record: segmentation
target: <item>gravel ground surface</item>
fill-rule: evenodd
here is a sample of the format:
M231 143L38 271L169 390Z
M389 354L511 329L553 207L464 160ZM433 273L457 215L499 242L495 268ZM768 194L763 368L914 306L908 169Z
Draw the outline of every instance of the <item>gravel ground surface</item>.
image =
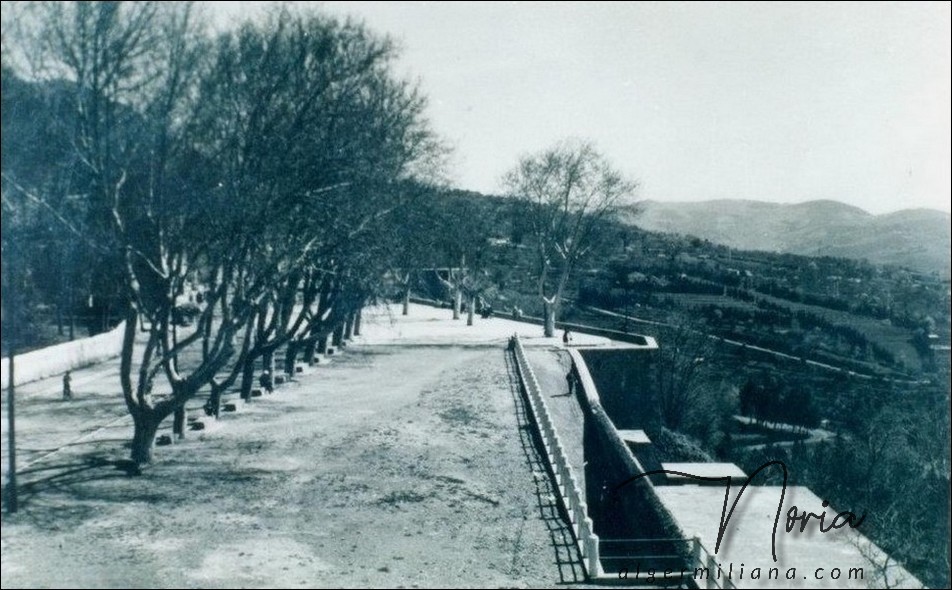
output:
M217 422L206 420L206 429L175 445L157 448L157 463L135 477L124 473L130 424L121 420L75 444L63 446L64 433L55 427L58 413L67 412L74 424L91 424L114 415L91 402L73 405L56 399L55 388L24 405L19 417L24 434L34 447L58 451L21 472L21 512L2 516L2 587L328 587L549 586L578 583L584 578L567 529L559 517L549 481L530 436L511 361L495 340L510 328L492 322L486 341L474 346L388 345L386 321L376 331L371 317L367 331L347 351ZM44 424L54 435L43 443Z

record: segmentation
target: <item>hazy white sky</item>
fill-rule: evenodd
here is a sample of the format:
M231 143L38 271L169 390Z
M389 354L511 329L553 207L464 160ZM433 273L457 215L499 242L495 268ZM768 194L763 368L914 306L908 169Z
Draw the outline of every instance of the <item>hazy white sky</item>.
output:
M834 198L878 213L919 206L950 211L950 3L826 4L640 3L636 4L548 3L322 2L327 12L359 16L373 29L390 34L402 42L401 70L419 80L429 99L433 127L456 148L451 175L460 187L487 192L499 191L499 177L524 153L539 150L568 135L591 139L621 169L641 182L640 197L668 201L740 198L789 202ZM218 22L255 14L265 3L212 3Z

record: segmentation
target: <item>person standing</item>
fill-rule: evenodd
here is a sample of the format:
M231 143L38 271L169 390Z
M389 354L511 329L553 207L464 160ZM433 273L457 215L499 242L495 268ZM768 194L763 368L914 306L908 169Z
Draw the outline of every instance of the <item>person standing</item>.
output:
M63 400L68 401L72 399L71 384L71 372L67 370L63 377Z

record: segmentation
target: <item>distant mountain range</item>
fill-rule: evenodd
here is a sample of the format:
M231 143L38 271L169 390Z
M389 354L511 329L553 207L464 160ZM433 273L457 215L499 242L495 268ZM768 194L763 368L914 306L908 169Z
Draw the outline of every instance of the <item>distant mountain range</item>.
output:
M716 200L700 202L662 202L649 200L640 203L642 211L636 214L631 208L622 211L622 220L647 230L690 235L739 249L772 251L814 256L830 256L863 259L876 263L901 265L924 272L937 272L944 276L950 275L950 214L941 211L928 209L910 209L882 215L873 215L859 208L831 200L818 200L795 204L782 204L744 200Z

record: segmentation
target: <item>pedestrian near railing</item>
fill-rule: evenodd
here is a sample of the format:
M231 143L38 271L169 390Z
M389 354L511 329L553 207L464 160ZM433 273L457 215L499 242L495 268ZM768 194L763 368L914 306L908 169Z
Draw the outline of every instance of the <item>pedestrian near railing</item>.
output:
M522 386L527 398L532 417L538 431L549 467L552 473L559 500L569 518L572 531L588 577L592 579L600 577L602 573L599 557L599 538L594 532L594 523L588 515L588 507L553 423L548 408L537 379L527 359L517 334L510 339L509 347L515 358Z

